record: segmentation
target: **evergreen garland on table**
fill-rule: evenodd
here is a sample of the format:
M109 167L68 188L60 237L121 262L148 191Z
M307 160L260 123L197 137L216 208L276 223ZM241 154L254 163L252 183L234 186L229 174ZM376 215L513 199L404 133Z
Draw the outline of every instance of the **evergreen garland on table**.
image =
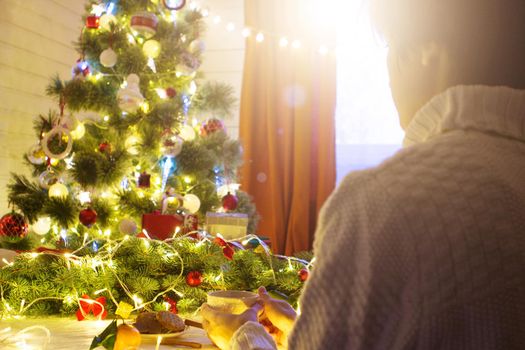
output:
M206 293L215 290L256 290L260 285L280 295L286 296L289 302L295 305L304 283L298 276L298 272L305 267L306 261L292 258L280 258L273 256L260 245L258 249L237 249L231 260L226 257L221 246L207 239L178 238L170 242L125 237L119 240L97 240L86 242L74 254L55 251L36 253L22 253L13 264L0 269L0 317L19 315L73 315L79 307L78 301L84 294L93 298L103 296L109 301L106 305L107 311L114 312L121 301L131 304L136 310L166 310L165 298L177 301L178 312L186 314L194 312L206 299ZM186 276L195 270L202 275L202 282L195 286L189 285Z

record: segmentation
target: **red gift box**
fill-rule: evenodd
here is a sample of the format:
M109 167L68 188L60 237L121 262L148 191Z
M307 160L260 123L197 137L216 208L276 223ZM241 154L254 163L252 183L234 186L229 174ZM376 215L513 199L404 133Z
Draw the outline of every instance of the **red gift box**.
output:
M142 230L147 232L147 234L150 238L162 240L172 238L178 227L182 230L184 226L184 217L177 215L165 215L158 213L153 213L149 214L143 214L142 219Z

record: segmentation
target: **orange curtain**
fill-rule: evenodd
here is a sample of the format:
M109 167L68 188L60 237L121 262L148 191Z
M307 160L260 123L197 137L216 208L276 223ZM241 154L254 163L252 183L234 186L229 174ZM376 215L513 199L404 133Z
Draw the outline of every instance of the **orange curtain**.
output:
M311 249L319 209L335 186L335 147L334 122L336 90L335 54L320 55L319 47L335 43L333 31L314 27L310 19L315 11L315 3L322 5L321 1L305 0L245 0L246 25L253 30L247 41L240 114L240 136L244 149L244 165L241 171L242 188L253 196L261 217L258 234L270 237L274 252L288 254ZM280 36L287 36L289 45L285 48L280 45ZM259 30L266 36L262 42L255 40Z

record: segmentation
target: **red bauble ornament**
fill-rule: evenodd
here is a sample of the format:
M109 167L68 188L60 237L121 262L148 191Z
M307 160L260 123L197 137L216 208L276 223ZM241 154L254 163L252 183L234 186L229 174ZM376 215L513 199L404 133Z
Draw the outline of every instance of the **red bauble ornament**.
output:
M186 276L186 282L189 286L194 287L195 287L199 286L202 282L202 273L198 271L190 271Z
M80 211L79 216L79 221L84 225L89 228L90 227L94 224L96 223L97 215L96 211L90 208L88 208Z
M0 236L11 237L16 237L21 238L25 237L28 231L28 225L23 215L16 213L11 213L3 216L0 220Z
M149 188L150 186L150 181L151 175L145 172L144 172L140 174L138 180L138 187L141 188Z
M225 128L223 122L220 120L215 118L211 118L206 121L206 123L204 123L202 127L201 132L203 135L209 135L215 132L220 131L224 131Z
M166 95L170 98L172 98L176 97L177 93L177 92L174 87L169 87L164 91L166 91Z
M308 279L309 275L309 270L306 268L302 268L298 273L299 279L303 282L304 282Z
M99 27L99 22L100 18L99 17L94 15L91 15L86 18L86 27L90 29L98 29Z
M228 211L232 211L236 209L238 205L238 200L237 196L232 194L229 191L222 199L222 205L224 209Z
M177 301L174 300L167 296L165 296L164 299L164 301L170 305L170 307L169 311L175 314L179 313L178 312L177 305Z
M99 152L109 154L111 153L111 144L110 144L106 141L99 145Z

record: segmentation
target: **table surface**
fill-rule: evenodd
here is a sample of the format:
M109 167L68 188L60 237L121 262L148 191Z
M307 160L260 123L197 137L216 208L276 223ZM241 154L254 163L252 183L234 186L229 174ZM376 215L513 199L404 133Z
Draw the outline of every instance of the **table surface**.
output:
M14 336L17 332L25 328L35 326L44 326L50 331L51 335L50 343L46 347L42 347L46 338L44 333L34 331L29 337L27 344L32 345L31 349L48 350L88 350L94 337L102 332L102 331L112 320L96 321L91 320L77 321L76 319L64 318L27 318L18 320L13 319L5 320L0 320L0 350L25 349L27 348L13 344ZM217 349L207 337L204 331L198 328L190 327L177 338L181 340L195 342L202 344L201 349ZM147 342L143 341L139 349L144 350L156 349L156 340L150 340ZM165 350L172 349L192 349L187 347L172 345L160 345L159 349Z

